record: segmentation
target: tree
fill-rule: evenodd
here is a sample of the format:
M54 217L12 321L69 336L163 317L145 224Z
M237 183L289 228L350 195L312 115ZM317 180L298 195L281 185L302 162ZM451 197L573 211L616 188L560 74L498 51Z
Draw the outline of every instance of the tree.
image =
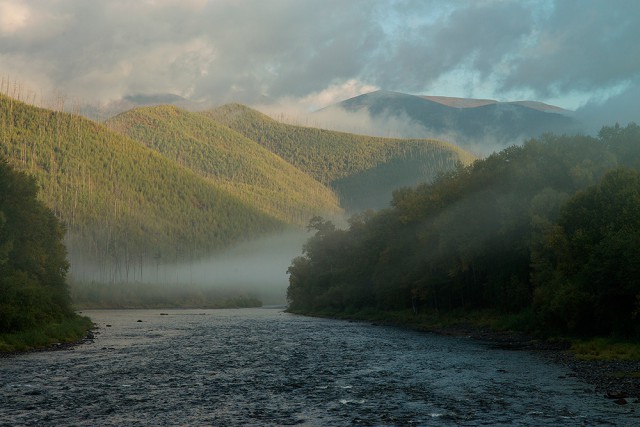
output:
M8 332L26 329L73 315L66 283L66 274L69 266L66 257L66 250L63 244L64 230L60 222L50 210L36 198L37 189L34 179L25 174L12 170L6 161L0 159L0 332Z
M640 205L640 172L626 169L618 169L607 173L599 184L576 194L564 207L557 227L550 230L547 239L552 253L551 262L546 264L546 269L553 268L553 273L546 276L552 279L537 292L537 308L545 321L553 326L566 328L572 332L628 335L640 332L635 321L640 295Z

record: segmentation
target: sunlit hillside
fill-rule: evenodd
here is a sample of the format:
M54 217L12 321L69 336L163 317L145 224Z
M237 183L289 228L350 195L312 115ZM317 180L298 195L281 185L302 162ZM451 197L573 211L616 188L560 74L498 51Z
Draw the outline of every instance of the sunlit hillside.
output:
M291 224L306 225L311 217L318 215L336 215L341 211L337 198L330 189L248 138L202 115L170 106L135 108L105 122L109 128L129 136L168 158L190 169L229 191L233 195L272 216Z
M226 247L233 243L284 228L285 223L235 196L228 188L202 176L136 141L108 129L102 125L74 115L33 107L0 95L0 151L14 167L35 176L41 189L38 195L68 227L67 243L70 253L98 261L102 267L98 277L111 281L135 278L142 263L158 263L186 259Z
M339 193L343 208L353 211L369 208L385 207L391 199L391 192L399 187L413 185L433 179L439 173L452 169L458 164L467 165L475 159L473 155L453 145L434 140L406 140L386 138L379 138L284 124L248 107L237 104L230 104L203 113L260 144L321 182L331 186Z

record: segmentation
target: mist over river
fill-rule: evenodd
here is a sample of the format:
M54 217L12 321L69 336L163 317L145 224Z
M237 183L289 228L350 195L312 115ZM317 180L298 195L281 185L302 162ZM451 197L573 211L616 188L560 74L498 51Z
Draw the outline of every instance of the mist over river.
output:
M85 312L99 327L94 341L71 349L20 355L0 359L0 426L119 425L305 425L316 426L373 425L569 425L640 425L640 417L634 411L634 405L618 406L594 393L592 387L575 379L567 369L549 363L533 353L496 349L470 339L434 335L372 324L294 316L277 309L246 309L238 310L110 310Z

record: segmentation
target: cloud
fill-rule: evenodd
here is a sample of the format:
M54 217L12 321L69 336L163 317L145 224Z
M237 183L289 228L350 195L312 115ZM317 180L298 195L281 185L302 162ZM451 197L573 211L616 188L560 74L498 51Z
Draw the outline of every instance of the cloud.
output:
M386 49L389 55L381 56L369 74L380 87L401 87L418 93L442 76L461 68L472 69L484 78L498 70L501 63L508 60L511 55L520 48L532 29L533 19L531 12L525 3L507 2L466 2L463 7L454 9L434 22L428 21L406 29L398 38L389 40Z
M556 1L549 15L537 23L535 30L531 35L531 43L514 61L512 69L504 81L503 88L531 88L537 96L550 96L575 91L590 91L603 88L613 88L622 82L640 77L640 46L637 42L640 38L640 2L623 0L612 3L595 0L574 1Z
M105 102L136 93L171 93L213 103L240 102L250 105L294 101L308 108L341 99L368 87L405 92L507 99L515 97L590 101L593 91L612 90L640 76L640 2L619 0L613 6L607 2L592 0L501 1L497 0L456 1L377 0L243 0L186 0L105 1L63 0L44 2L37 0L0 0L0 74L20 79L42 91L58 91L76 99Z
M326 106L334 104L346 99L374 91L380 89L375 86L369 85L355 79L351 79L344 82L331 84L326 88L317 92L311 93L303 97L297 98L288 96L274 100L265 95L261 103L253 105L255 108L272 117L293 124L309 125L310 120L317 124L317 120L312 118L312 113Z
M583 106L575 111L575 116L590 127L586 131L591 134L596 134L600 130L602 126L611 126L617 123L624 126L632 122L640 125L640 79L626 86L619 94L603 100L595 100Z
M25 5L15 1L2 1L0 4L0 34L11 34L16 32L27 25L30 14L29 8Z

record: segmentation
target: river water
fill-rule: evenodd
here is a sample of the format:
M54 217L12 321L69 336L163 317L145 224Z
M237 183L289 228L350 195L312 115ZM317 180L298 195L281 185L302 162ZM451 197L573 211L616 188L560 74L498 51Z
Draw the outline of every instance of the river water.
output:
M246 309L238 310L111 310L86 312L99 327L94 341L68 350L34 353L0 359L0 425L5 426L197 425L229 426L254 425L307 425L311 426L388 425L468 426L483 425L622 425L640 425L640 418L634 412L638 404L619 406L595 394L592 387L575 379L567 370L526 352L495 349L470 339L440 336L384 326L290 315L276 309Z

